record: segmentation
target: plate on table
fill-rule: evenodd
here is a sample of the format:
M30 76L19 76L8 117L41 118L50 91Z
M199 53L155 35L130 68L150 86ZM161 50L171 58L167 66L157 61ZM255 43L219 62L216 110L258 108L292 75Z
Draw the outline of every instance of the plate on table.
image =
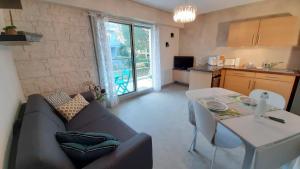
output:
M255 99L245 96L241 96L243 97L240 97L241 102L247 105L254 106L258 105L257 104L257 101Z
M224 103L217 101L208 101L206 104L208 109L213 110L211 111L215 111L222 112L228 110L228 106Z

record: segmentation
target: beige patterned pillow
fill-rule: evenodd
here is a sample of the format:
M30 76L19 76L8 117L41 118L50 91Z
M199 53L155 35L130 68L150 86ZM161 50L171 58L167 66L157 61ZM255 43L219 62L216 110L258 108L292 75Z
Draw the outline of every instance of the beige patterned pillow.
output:
M82 95L78 94L72 99L72 100L58 107L57 109L68 121L72 119L76 114L86 106L89 104L84 98Z

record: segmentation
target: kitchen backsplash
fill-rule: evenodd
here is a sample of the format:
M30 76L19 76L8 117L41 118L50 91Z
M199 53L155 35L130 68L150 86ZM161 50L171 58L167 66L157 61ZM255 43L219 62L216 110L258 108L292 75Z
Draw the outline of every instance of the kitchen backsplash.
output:
M214 51L218 54L224 55L226 59L227 58L234 58L239 57L240 59L240 64L241 66L250 62L254 64L256 66L262 66L263 63L280 62L284 62L275 67L278 68L285 68L296 69L300 69L300 49L294 48L241 48L237 49L227 48L217 48L217 51Z
M234 21L278 14L285 14L287 13L291 15L300 17L300 12L299 8L300 4L300 0L267 0L239 7L230 8L197 16L196 22L185 24L184 29L180 29L179 54L185 56L195 56L197 64L203 64L207 62L207 57L209 56L222 54L228 58L240 57L240 65L251 62L261 67L262 62L285 62L277 66L279 68L293 68L300 69L300 48L266 48L260 47L238 48L234 48L226 47L229 26L228 23Z
M221 55L225 56L225 58L235 58L239 57L240 59L240 64L241 66L250 62L254 64L256 65L254 66L262 66L263 63L280 62L284 62L275 67L277 68L281 68L300 69L300 49L298 48L232 48L222 47L220 48L216 48L216 50L207 55L207 54L203 56L199 55L200 56L195 56L196 58L196 65L202 64L206 64L208 56L212 56Z

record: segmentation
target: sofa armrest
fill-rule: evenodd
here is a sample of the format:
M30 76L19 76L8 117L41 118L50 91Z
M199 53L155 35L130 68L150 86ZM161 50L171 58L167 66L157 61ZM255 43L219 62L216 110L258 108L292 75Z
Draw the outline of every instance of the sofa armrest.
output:
M146 134L142 133L136 135L130 139L123 143L121 143L117 150L110 154L102 157L89 164L85 167L82 169L138 169L152 169L153 167L152 144L152 140L150 136Z

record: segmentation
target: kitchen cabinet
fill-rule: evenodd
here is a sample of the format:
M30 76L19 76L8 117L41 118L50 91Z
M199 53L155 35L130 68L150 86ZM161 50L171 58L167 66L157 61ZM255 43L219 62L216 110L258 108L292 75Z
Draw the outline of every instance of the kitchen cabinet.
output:
M221 72L220 82L220 86L218 86L224 88L225 78L226 70L222 69Z
M226 75L224 79L224 88L235 91L241 93L248 96L252 89L251 88L253 80L254 76L255 78L255 73L253 72L240 71L232 70L227 70L225 74Z
M256 89L260 89L272 91L277 93L281 95L285 98L286 102L286 104L288 104L292 93L296 77L294 76L278 74L264 73L256 72L252 72L236 70L226 70L226 72L222 75L224 79L224 88L235 91L241 93L245 95L249 95L252 90Z
M247 21L234 22L230 24L229 32L228 37L228 46L231 47L258 46L277 47L298 46L299 36L299 31L300 27L299 18L295 16L280 16L282 17L277 17L258 19Z
M250 86L251 88L252 78L248 77L229 75L225 77L224 89L225 88L245 95L249 95L250 91L251 91Z
M185 70L173 70L173 79L176 83L177 82L185 84L189 84L189 71Z
M272 91L277 93L281 95L285 98L286 102L286 105L288 102L292 92L294 83L295 81L295 77L293 76L280 75L263 73L256 73L256 77L254 80L252 89L262 89Z
M285 98L286 104L287 104L291 95L292 90L293 86L293 83L284 82L280 81L269 80L265 79L255 79L253 82L253 89L260 89L272 91L277 93L281 95Z
M250 20L252 21L236 22L231 24L229 29L228 42L228 46L232 47L251 46L256 45L254 44L257 36L260 21L258 20Z
M298 44L299 34L299 21L298 17L292 16L287 16L285 17L279 17L264 19L262 19L260 24L258 37L257 44L259 46L271 46L275 47L288 46L294 46Z

